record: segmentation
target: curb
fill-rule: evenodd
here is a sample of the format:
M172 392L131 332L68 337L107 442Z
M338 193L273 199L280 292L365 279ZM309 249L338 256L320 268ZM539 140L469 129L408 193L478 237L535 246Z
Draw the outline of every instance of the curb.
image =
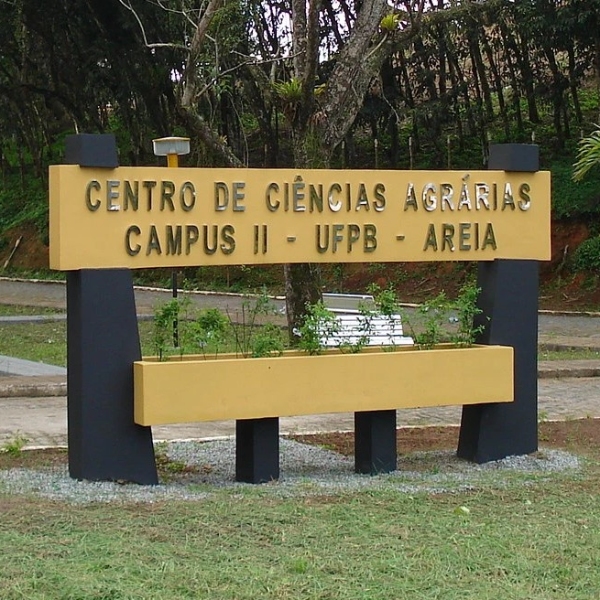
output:
M574 378L587 378L600 377L600 367L594 366L582 366L580 367L549 368L539 367L538 370L538 379L551 379Z
M13 383L13 382L2 383L0 379L0 398L33 398L56 397L65 397L67 394L67 382L36 382L34 381L30 383L24 382Z

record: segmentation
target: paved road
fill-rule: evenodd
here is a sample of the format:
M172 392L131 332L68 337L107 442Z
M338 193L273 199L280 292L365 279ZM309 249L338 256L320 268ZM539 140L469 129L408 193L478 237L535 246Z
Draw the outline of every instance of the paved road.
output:
M539 317L539 338L541 343L553 343L561 345L583 345L600 349L600 316L560 315L542 313ZM0 278L0 304L17 304L44 307L50 307L62 310L66 310L66 286L60 282L45 282L37 283ZM237 294L218 294L199 292L189 294L191 300L200 307L216 307L233 311L240 308L243 299ZM138 314L151 315L155 307L171 297L169 291L152 291L142 288L136 288L135 295ZM278 306L283 307L283 301L278 301Z
M0 278L0 304L15 304L27 306L54 308L60 310L66 310L66 286L63 282L29 281ZM234 294L202 292L195 292L187 294L200 308L209 307L228 308L233 309L241 307L243 299L239 294ZM158 290L136 286L135 291L137 313L143 315L153 313L155 307L172 297L172 292L168 290ZM279 306L283 307L283 302L278 302Z

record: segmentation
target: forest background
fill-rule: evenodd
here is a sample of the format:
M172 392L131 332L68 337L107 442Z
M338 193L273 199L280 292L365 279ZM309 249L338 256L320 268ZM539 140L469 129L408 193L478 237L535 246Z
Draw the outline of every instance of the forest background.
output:
M541 168L552 171L553 260L543 267L542 306L597 308L600 304L600 168L576 184L571 178L578 142L600 122L600 0L491 0L483 2L427 0L391 3L386 0L175 0L48 0L0 0L0 264L6 271L47 267L47 199L48 165L62 162L65 136L72 133L115 133L122 165L157 165L150 140L165 135L190 136L193 152L181 163L188 166L404 169L486 169L489 143L519 142L540 144ZM292 318L322 290L364 292L369 282L396 286L402 300L420 300L443 287L450 293L474 270L472 265L444 263L433 272L430 265L332 265L319 274L309 265L185 270L186 285L234 290L266 284L291 296ZM160 282L171 275L156 271L136 274L140 280Z

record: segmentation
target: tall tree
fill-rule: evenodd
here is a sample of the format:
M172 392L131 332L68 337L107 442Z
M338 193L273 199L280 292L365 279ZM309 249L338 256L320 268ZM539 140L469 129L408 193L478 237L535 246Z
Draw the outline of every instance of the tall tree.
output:
M344 33L323 36L322 17L333 12L333 6L324 6L320 0L292 0L288 6L284 4L283 17L287 13L291 27L289 32L281 19L255 18L254 23L249 20L248 39L254 41L256 54L248 52L252 44L248 41L246 54L235 47L237 61L228 69L256 75L252 85L255 94L268 98L275 89L281 100L291 134L294 168L327 167L334 151L347 134L361 107L370 82L379 72L383 63L400 39L408 37L423 14L423 0L416 0L416 4L408 3L403 12L393 11L385 0L367 0L354 4L342 3ZM201 99L223 74L223 65L216 61L213 77L207 77L205 60L208 55L214 60L223 53L219 38L210 33L218 13L236 0L211 0L199 10L194 3L177 11L180 17L192 30L188 39L167 43L150 40L137 3L132 0L118 0L138 23L146 46L156 51L166 47L181 48L185 54L177 100L177 112L186 128L202 140L225 165L241 166L241 162L227 142L201 114ZM321 293L317 267L309 264L295 264L285 266L288 318L290 331L297 327L305 311L306 304L319 298ZM319 80L325 46L331 50L332 43L336 45L332 67L324 81ZM260 3L257 7L266 15L274 16L273 7ZM319 83L323 85L318 96L315 91ZM269 71L269 63L276 68Z

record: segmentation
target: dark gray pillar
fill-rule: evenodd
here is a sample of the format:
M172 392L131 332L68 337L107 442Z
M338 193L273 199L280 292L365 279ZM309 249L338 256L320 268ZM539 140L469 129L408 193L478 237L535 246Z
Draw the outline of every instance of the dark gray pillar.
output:
M355 426L355 472L366 474L388 473L396 470L397 464L396 419L396 410L381 410L379 411L369 411L355 412L354 418Z
M463 408L457 456L479 463L501 459L507 456L532 453L538 449L537 418L537 345L538 323L538 262L529 260L497 260L490 263L479 263L478 285L482 290L478 304L483 312L477 317L476 325L483 324L484 330L477 343L505 345L514 347L514 403L471 405ZM539 148L533 145L507 144L490 146L489 168L495 170L533 172L539 170Z
M151 429L137 425L133 422L133 362L141 357L132 279L129 271L124 269L91 270L87 269L67 273L67 338L69 471L72 478L94 480L120 480L146 484L157 484L157 479ZM78 135L67 137L66 162L89 167L112 168L117 167L115 136Z
M276 416L267 418L236 420L236 481L257 484L279 479L279 420Z

